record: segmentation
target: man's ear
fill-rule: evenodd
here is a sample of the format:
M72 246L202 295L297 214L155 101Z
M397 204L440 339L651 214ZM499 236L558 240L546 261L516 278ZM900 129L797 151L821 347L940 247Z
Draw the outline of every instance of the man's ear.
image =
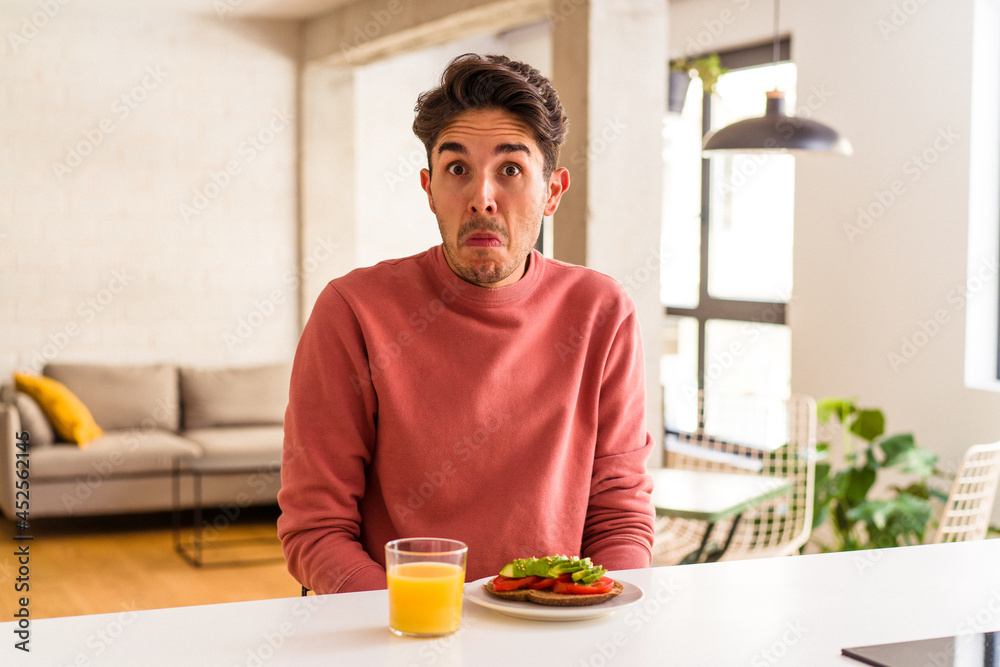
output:
M561 168L553 171L550 176L547 191L547 197L544 212L544 216L551 216L556 210L562 195L570 188L570 176L567 168Z
M431 177L431 172L427 169L422 169L420 172L420 181L422 189L427 193L430 210L436 214L436 212L430 187Z

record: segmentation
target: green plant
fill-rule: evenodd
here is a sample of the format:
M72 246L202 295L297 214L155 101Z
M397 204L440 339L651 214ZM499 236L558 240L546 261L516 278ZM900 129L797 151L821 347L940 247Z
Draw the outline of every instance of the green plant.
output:
M676 71L684 71L696 76L702 81L703 92L714 92L718 79L729 70L721 67L719 54L712 54L693 59L684 58L673 61L670 68Z
M825 551L842 551L922 543L933 513L932 498L945 501L947 496L928 484L930 477L941 474L934 468L938 457L930 450L917 446L911 433L884 436L885 418L879 409L858 408L853 399L828 398L818 402L818 420L824 424L834 417L841 424L845 466L834 473L830 461L817 462L813 530L828 522L832 531L833 544L818 544ZM890 498L869 500L868 495L877 482L880 473L891 469L909 476L911 481L906 487L892 486ZM830 443L819 443L818 450L829 452ZM862 445L855 449L856 441Z

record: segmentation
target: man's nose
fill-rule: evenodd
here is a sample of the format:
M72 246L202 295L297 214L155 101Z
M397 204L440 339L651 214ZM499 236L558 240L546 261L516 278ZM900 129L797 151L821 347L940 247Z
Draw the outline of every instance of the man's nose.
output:
M497 214L497 205L495 199L495 193L496 187L490 175L484 174L475 179L472 184L472 189L469 205L470 213L489 214Z

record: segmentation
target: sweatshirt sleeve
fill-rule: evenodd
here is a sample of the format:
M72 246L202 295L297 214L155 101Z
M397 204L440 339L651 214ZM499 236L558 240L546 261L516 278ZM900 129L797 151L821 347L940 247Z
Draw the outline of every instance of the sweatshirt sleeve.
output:
M635 312L634 307L620 324L612 343L605 366L599 400L597 439L589 503L583 534L582 552L609 570L642 568L650 566L654 527L654 514L651 502L652 480L644 467L653 447L653 440L645 427L645 391L641 340Z
M374 452L377 400L371 384L363 333L355 314L332 283L320 295L300 339L293 365L285 423L278 525L289 572L306 587L320 594L386 588L385 571L372 559L359 542L360 520L359 502L365 491L366 470Z

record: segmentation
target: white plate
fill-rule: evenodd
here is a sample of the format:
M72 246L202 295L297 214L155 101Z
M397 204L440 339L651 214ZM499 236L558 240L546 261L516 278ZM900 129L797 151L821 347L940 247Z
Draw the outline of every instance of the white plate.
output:
M617 596L605 602L590 606L570 607L558 607L541 605L527 601L516 601L499 598L492 595L484 589L484 584L494 578L489 576L465 585L465 598L478 605L492 609L506 615L522 619L548 621L572 621L596 618L610 614L637 603L643 598L643 591L639 587L627 582L623 582L623 591Z

